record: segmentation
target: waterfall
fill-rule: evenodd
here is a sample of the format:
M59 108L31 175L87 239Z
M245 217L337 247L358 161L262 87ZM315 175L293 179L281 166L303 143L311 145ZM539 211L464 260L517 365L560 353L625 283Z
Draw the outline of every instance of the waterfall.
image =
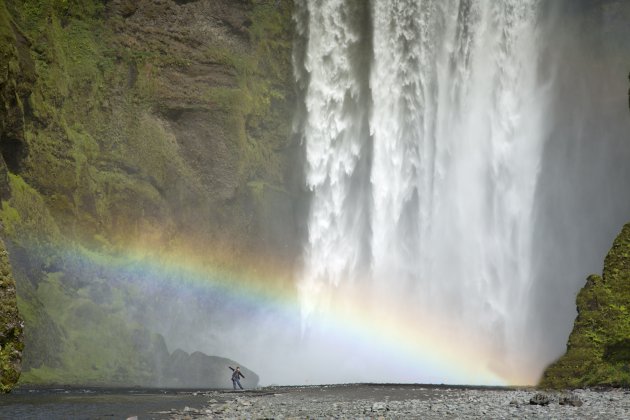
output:
M306 248L305 271L300 287L304 317L308 316L315 308L317 301L327 299L328 286L336 286L343 281L349 281L358 274L365 260L363 242L367 231L368 203L366 193L368 152L366 140L369 136L366 122L368 107L366 83L362 74L369 63L366 59L362 28L366 10L362 2L325 1L318 7L310 7L307 2L300 6L308 10L308 45L304 66L310 77L305 103L307 115L303 130L306 138L307 184L313 195L309 221L308 243Z
M527 295L533 278L533 230L541 157L548 134L549 82L539 76L541 45L539 0L373 0L369 2L346 0L296 1L298 31L305 41L303 55L296 59L296 76L303 85L305 113L301 127L306 154L306 182L311 198L303 266L298 282L304 329L309 329L309 320L332 305L342 305L347 297L360 294L373 311L385 310L378 302L388 301L411 309L419 323L435 321L455 339L471 340L495 356L483 361L499 372L513 370L527 354Z

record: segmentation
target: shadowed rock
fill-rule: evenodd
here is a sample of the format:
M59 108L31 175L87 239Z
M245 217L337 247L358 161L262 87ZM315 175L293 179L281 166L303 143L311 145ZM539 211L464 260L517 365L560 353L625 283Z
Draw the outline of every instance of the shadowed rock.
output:
M562 396L559 401L559 405L564 405L578 407L582 407L583 403L577 396L573 395L569 395L565 396Z
M539 405L544 406L549 405L549 404L551 400L549 396L545 394L541 393L536 393L530 400L530 404L533 405Z

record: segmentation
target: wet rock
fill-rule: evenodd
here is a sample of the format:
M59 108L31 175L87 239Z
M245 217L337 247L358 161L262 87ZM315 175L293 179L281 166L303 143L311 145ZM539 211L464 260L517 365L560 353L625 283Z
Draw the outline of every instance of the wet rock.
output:
M565 395L567 396L562 396L559 400L559 405L564 405L576 407L580 407L584 404L583 403L580 399L580 398L575 395Z
M530 404L533 405L547 406L551 402L551 398L547 395L543 393L536 393L530 400Z

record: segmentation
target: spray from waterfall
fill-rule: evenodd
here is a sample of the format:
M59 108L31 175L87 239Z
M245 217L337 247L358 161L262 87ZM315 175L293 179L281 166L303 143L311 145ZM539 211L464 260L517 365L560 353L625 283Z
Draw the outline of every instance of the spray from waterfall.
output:
M163 297L165 282L169 295L150 317L156 331L187 351L200 350L237 360L260 375L261 384L312 384L374 382L409 382L465 384L534 384L547 363L562 353L575 315L575 295L589 273L598 271L613 238L630 213L627 181L630 177L627 104L627 60L621 65L627 47L604 45L606 20L594 25L589 3L570 0L296 0L294 67L299 96L294 127L304 146L304 187L310 197L301 270L269 260L270 271L251 269L245 278L235 278L227 273L182 269L179 278L159 280L163 266L151 267L146 281ZM618 25L624 32L612 38L628 40L627 25Z

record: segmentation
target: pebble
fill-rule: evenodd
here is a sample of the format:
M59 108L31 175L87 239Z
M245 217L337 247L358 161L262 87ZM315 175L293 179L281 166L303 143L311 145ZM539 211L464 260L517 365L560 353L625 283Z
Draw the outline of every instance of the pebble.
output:
M577 390L569 392L548 392L542 393L525 389L471 389L429 388L415 389L393 385L384 387L383 392L365 392L368 386L364 385L338 386L326 386L326 392L320 392L323 387L283 387L280 391L264 389L241 394L236 400L218 391L211 393L213 403L199 410L172 410L170 419L179 419L189 416L196 419L249 418L287 418L296 419L319 418L338 418L351 419L360 418L385 419L408 418L438 419L447 418L470 419L486 418L499 419L590 419L594 418L611 419L630 419L630 394L622 390ZM529 403L535 396L540 401L549 400L548 405L534 405ZM315 399L313 393L319 393Z

